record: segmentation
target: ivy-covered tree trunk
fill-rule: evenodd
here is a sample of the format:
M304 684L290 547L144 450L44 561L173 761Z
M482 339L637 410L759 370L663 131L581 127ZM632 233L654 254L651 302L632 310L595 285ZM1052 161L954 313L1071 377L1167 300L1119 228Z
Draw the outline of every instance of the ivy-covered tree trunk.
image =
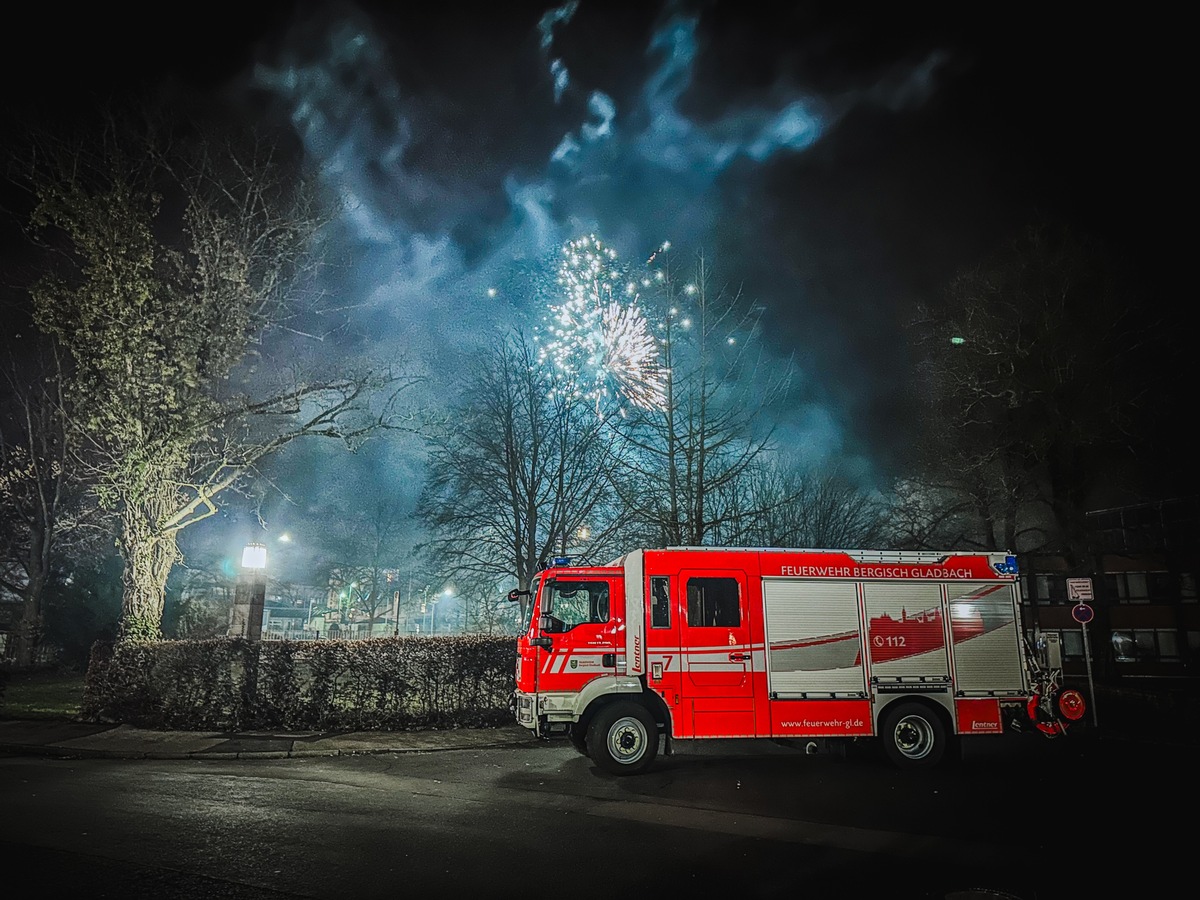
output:
M120 540L120 551L124 562L122 612L119 641L137 643L162 639L161 624L165 599L165 585L172 568L180 557L175 531L163 532L158 523L153 502L129 503L123 510Z

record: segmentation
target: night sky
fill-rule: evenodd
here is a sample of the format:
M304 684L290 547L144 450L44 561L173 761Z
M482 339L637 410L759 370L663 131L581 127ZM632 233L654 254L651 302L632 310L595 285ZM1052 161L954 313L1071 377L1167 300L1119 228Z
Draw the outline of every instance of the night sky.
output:
M798 363L797 391L778 415L785 441L814 460L838 458L867 479L888 474L909 436L909 366L898 332L914 301L938 297L950 278L1036 221L1061 222L1103 243L1150 315L1190 316L1194 291L1183 292L1183 188L1178 24L1091 9L1079 17L1033 4L583 3L574 4L211 4L144 19L110 6L66 13L53 6L31 10L29 27L8 30L4 64L12 115L67 116L100 96L199 87L233 107L289 124L329 190L350 203L334 234L346 261L328 285L358 306L335 352L418 359L435 377L503 329L537 316L515 273L550 257L564 240L594 231L633 264L669 239L678 264L703 250L720 280L766 307L766 352ZM373 461L406 479L420 470L396 450Z

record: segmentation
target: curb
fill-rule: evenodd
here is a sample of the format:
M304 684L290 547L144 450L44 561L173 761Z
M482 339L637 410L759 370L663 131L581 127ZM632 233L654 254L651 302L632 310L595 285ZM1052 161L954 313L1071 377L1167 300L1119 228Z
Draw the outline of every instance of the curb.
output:
M287 749L219 750L214 749L182 751L165 749L143 750L129 748L119 749L10 742L0 742L0 754L60 759L176 760L184 759L217 761L321 758L397 754L431 753L460 750L493 749L518 746L525 742L512 739L501 739L492 741L455 743L442 746L401 746L393 744L376 747L324 747L292 746ZM279 743L292 743L288 739Z

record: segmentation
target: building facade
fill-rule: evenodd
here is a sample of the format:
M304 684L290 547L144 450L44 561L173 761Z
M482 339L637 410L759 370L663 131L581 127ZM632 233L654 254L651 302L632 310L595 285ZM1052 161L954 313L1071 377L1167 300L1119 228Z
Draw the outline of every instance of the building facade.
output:
M1179 678L1200 676L1200 598L1197 593L1197 577L1200 572L1200 498L1185 498L1097 511L1087 514L1088 531L1094 551L1089 572L1069 572L1061 559L1039 555L1021 559L1024 625L1031 642L1047 632L1058 632L1066 677L1087 675L1089 656L1094 679L1109 682L1141 678ZM1090 577L1093 596L1091 621L1081 625L1073 613L1077 601L1068 595L1068 578Z

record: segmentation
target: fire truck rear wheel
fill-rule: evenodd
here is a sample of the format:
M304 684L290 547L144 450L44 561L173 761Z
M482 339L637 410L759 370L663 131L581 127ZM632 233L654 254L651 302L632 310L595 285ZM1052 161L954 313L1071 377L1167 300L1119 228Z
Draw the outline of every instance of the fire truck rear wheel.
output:
M949 740L946 727L941 717L930 707L920 703L900 702L889 708L885 714L881 735L887 756L897 766L904 769L927 768L939 765L946 753Z
M637 774L646 771L656 758L659 740L655 718L647 708L640 704L628 701L616 701L602 708L597 712L588 730L587 746L592 759L598 767L612 774L623 775Z

